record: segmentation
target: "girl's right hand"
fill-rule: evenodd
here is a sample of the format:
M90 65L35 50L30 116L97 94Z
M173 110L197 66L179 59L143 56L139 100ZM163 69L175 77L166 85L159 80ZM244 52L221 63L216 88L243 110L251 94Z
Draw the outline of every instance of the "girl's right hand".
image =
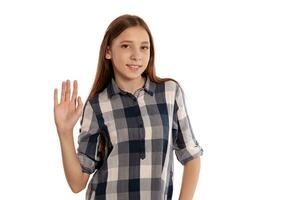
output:
M54 89L54 114L55 122L57 130L59 137L65 136L64 134L70 133L73 134L73 129L75 125L82 113L82 110L83 104L80 97L77 98L77 89L78 87L76 79L73 84L73 91L71 99L70 98L71 89L70 88L70 82L69 80L62 82L62 87L60 103L58 103L57 90L57 88Z

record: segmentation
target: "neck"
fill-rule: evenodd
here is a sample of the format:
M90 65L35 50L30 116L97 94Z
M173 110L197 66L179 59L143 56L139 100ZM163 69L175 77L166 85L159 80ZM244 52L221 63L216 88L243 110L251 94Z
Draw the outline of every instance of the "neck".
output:
M124 79L120 77L116 76L115 77L115 81L119 88L122 90L130 93L133 94L139 89L143 87L145 83L146 79L142 76L139 77L134 79Z

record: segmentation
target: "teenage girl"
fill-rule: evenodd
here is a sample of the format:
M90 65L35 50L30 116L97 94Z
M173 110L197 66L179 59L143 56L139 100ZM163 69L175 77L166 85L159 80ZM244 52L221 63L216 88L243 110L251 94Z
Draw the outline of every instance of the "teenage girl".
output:
M151 33L146 23L140 17L133 15L122 15L111 22L105 33L100 50L97 72L88 98L84 104L78 94L78 84L76 79L73 83L73 91L71 96L70 80L62 81L62 86L60 102L58 102L57 88L54 89L54 110L55 122L60 142L65 175L72 192L77 193L85 189L91 173L93 175L88 185L86 193L86 200L128 200L137 200L141 199L150 200L159 200L172 199L173 187L173 149L177 159L184 167L179 200L192 200L198 180L200 168L200 156L203 155L203 150L194 136L185 105L183 90L175 79L167 78L160 78L156 76L154 63L154 45ZM74 148L73 129L81 115L78 142L78 149Z

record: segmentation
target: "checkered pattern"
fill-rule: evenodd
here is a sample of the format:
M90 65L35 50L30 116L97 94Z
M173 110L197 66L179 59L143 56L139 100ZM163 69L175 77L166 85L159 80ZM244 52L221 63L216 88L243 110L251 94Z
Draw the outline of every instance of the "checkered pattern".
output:
M173 187L173 150L174 150L178 161L183 165L188 161L203 155L203 150L196 140L192 130L185 105L183 91L176 82L170 81L160 84L152 82L147 75L144 86L132 94L122 90L118 86L113 78L109 84L104 90L86 103L84 109L80 124L77 153L83 172L90 174L94 173L88 185L86 193L86 200L161 200L172 199ZM100 140L105 143L105 153L104 158L100 156L99 152L100 146Z

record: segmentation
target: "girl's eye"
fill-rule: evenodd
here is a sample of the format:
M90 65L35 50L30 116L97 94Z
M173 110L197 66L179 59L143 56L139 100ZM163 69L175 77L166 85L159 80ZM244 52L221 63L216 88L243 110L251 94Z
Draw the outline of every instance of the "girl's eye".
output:
M121 44L121 48L127 48L131 47L127 44L123 44L122 46ZM142 46L141 48L144 50L148 50L150 48L147 46Z
M124 44L120 46L122 47L120 48L126 48L130 46L126 44Z

